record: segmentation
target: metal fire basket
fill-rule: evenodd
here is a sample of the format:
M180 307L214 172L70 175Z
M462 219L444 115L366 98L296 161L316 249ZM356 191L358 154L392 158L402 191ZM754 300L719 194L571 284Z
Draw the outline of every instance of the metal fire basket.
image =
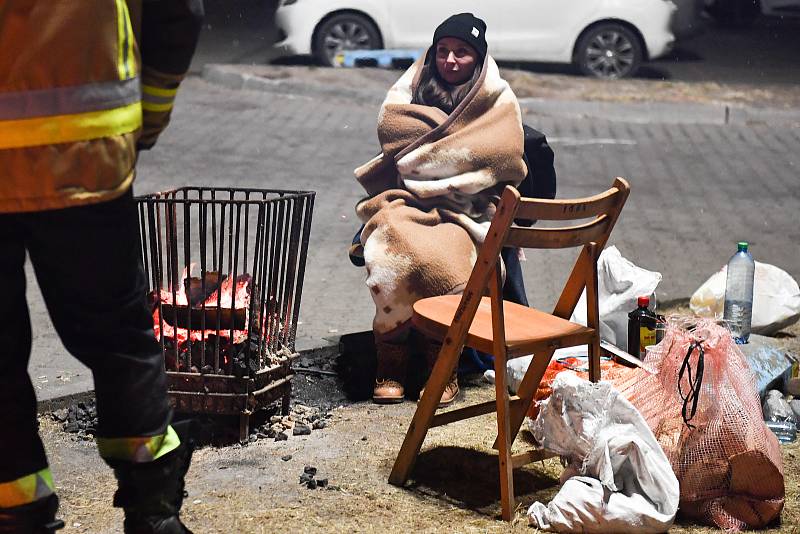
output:
M296 358L295 340L315 192L201 187L184 187L178 189L137 197L144 269L149 285L155 331L162 347L171 402L177 412L240 415L240 439L247 439L250 413L280 400L283 414L288 413L291 390L291 361Z

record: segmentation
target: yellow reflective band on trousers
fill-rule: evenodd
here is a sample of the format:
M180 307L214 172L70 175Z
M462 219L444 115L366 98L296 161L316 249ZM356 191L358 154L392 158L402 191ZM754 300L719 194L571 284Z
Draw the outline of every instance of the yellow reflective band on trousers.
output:
M16 148L82 141L130 133L142 127L142 111L141 102L134 103L113 109L72 114L13 120L0 120L0 149Z
M163 434L156 436L116 438L97 438L97 444L100 455L106 459L113 459L139 463L149 462L155 460L176 449L180 444L180 439L172 426L168 426L167 431Z
M28 504L50 495L54 493L54 485L51 472L49 468L45 468L40 471L9 482L0 482L0 508L9 508Z

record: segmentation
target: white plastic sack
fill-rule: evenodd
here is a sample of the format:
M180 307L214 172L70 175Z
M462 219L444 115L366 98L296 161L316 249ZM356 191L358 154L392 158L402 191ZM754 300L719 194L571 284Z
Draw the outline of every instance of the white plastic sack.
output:
M543 403L532 430L535 438L543 447L560 455L569 462L564 475L576 474L566 480L555 498L547 505L536 501L528 510L529 521L532 526L557 532L638 533L666 532L673 523L679 502L679 484L668 460L640 413L606 381L594 384L570 372L563 372L556 377L552 385L552 395Z
M624 349L627 345L627 333L628 313L637 308L637 297L645 295L652 295L662 278L661 273L646 270L637 266L622 256L616 247L612 246L603 250L598 260L598 289L601 338ZM586 306L586 291L584 290L570 320L583 325L587 325Z
M800 317L800 289L797 282L788 273L773 265L755 261L753 306L751 330L754 334L771 335L797 322ZM697 289L690 299L690 307L693 313L704 317L719 318L723 316L725 288L726 284L727 266L713 275Z

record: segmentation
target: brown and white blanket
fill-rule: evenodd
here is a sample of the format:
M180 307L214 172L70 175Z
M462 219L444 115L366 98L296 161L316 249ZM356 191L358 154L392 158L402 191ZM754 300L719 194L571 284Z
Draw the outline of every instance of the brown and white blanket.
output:
M367 272L367 284L377 305L373 328L377 335L388 339L407 326L415 300L431 296L461 293L477 257L476 245L482 243L494 213L496 199L504 184L520 184L527 171L523 159L523 135L520 110L516 98L491 57L486 57L480 78L468 95L449 116L437 108L410 103L425 56L407 70L389 91L381 109L378 122L378 135L382 153L355 170L356 177L370 197L357 205L356 212L365 225L361 236Z

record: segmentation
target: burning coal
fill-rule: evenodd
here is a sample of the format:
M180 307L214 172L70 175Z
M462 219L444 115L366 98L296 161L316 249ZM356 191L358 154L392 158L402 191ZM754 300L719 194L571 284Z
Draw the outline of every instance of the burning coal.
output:
M230 277L214 272L205 273L205 285L202 279L189 276L195 264L191 265L189 274L185 268L180 286L174 290L161 289L153 310L154 328L157 339L161 339L162 331L165 338L180 346L189 341L207 340L209 336L218 336L229 339L232 335L234 344L241 343L247 338L251 296L252 278L249 274L238 275L235 281ZM163 322L159 312L163 310Z
M217 272L205 272L202 278L191 277L193 264L184 270L178 287L160 290L157 296L153 295L153 321L156 338L164 341L167 369L212 374L233 374L240 376L257 372L261 367L261 357L267 340L263 323L259 334L258 310L250 310L254 294L252 277L246 273L233 278Z

